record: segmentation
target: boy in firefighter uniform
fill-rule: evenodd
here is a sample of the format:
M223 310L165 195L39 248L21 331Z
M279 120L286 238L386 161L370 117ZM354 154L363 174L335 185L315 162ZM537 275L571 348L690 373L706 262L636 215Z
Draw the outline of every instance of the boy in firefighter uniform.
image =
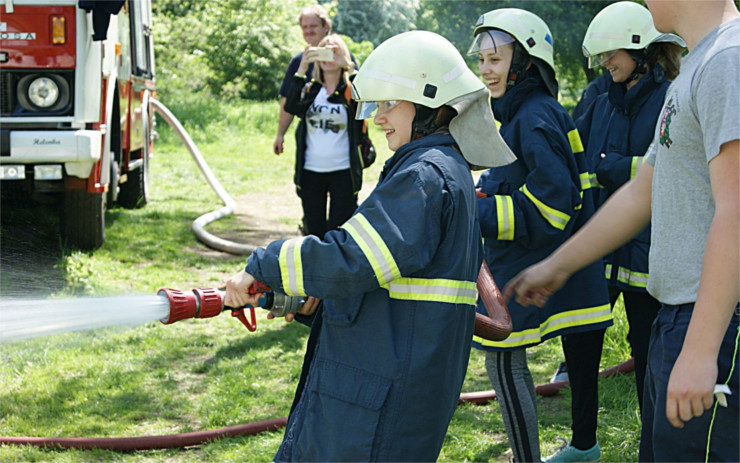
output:
M598 208L619 188L634 176L652 139L655 124L658 119L669 84L678 74L682 50L685 44L681 38L673 34L662 34L655 29L649 10L635 2L623 1L608 6L599 12L591 22L583 40L583 50L591 67L604 66L613 77L608 93L601 94L576 122L589 163ZM635 378L639 407L642 408L643 388L651 326L661 304L646 292L648 276L648 255L650 244L649 225L627 244L605 258L605 273L609 286L610 300L613 307L621 293L629 326L628 339L635 362Z
M375 189L347 223L320 239L314 236L274 242L250 255L245 271L235 274L227 283L225 303L238 307L257 300L246 292L255 279L289 295L311 295L323 301L312 326L313 352L307 352L308 369L305 384L300 384L276 461L436 461L465 378L475 317L476 282L483 255L471 169L505 164L515 159L498 134L488 103L488 92L450 42L431 32L412 31L389 38L370 54L353 81L353 98L359 103L357 118L365 118L377 111L373 121L383 129L393 156L386 162Z
M525 267L545 257L562 243L593 214L593 200L585 182L588 172L579 136L572 120L556 99L558 85L555 77L552 36L547 25L536 15L521 9L499 9L481 15L475 27L473 44L468 52L479 57L479 71L489 88L494 115L501 124L501 135L518 158L513 164L488 170L480 179L479 217L485 242L485 257L495 281L501 287ZM602 263L595 263L580 272L542 308L514 303L509 304L513 327L511 335L503 341L490 341L475 337L473 346L486 351L486 368L497 396L515 461L540 461L536 396L525 350L555 336L562 336L573 398L572 415L574 437L598 459L599 450L596 438L598 371L604 331L612 322ZM484 313L481 303L477 309Z

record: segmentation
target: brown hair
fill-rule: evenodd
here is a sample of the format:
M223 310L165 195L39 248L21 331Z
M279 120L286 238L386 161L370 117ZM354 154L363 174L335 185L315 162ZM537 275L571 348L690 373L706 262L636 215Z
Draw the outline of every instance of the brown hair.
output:
M344 55L347 62L352 64L351 56L346 44L338 34L329 34L319 42L318 46L323 48L328 42L337 46L337 53L340 53ZM319 65L315 62L314 71L314 80L323 86L325 82L323 71ZM343 68L341 78L345 84L349 84L349 71Z
M678 75L680 71L680 64L683 48L677 44L670 42L659 42L649 45L649 58L646 64L652 69L656 64L660 64L666 72L668 80L674 80Z
M314 5L309 5L302 8L298 16L298 22L301 26L301 21L304 16L316 16L321 22L323 27L328 25L328 31L331 32L332 28L332 23L327 11L319 4L312 4Z
M457 111L452 107L447 105L443 105L438 109L437 114L434 121L435 126L439 128L448 128L450 123L453 118L457 116Z

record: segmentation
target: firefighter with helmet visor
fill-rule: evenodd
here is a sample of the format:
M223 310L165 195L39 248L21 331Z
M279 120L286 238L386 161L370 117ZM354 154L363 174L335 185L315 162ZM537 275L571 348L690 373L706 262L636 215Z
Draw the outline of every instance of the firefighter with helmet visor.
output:
M570 116L557 101L558 86L553 58L553 39L547 24L535 14L521 9L505 8L484 13L477 21L469 54L478 54L480 74L489 89L493 113L501 124L501 135L517 157L514 163L487 171L479 179L478 212L484 243L484 256L497 285L501 287L534 262L547 256L584 224L593 213L592 192L581 185L588 172L578 132ZM527 363L526 348L561 335L570 371L574 406L584 413L572 415L575 430L594 440L590 445L598 452L595 433L598 406L597 397L598 370L604 331L612 322L603 267L596 262L577 274L541 308L508 301L513 327L511 335L502 342L473 337L473 346L485 352L487 373L499 398L501 412L515 461L540 461L537 406L533 380ZM485 314L485 309L479 301L478 312Z
M660 117L666 94L671 82L679 73L681 52L685 44L681 38L673 34L664 34L656 31L650 10L634 2L622 1L603 8L592 20L583 39L583 51L591 67L602 65L612 78L607 92L596 97L576 122L585 149L597 210L617 191L636 176L643 163L644 156L653 140L656 122ZM628 242L604 258L605 272L612 309L621 295L629 327L627 338L635 366L635 381L639 408L642 412L651 328L661 306L659 301L647 292L652 227L648 225ZM574 453L567 446L562 452Z
M296 318L312 324L302 375L276 461L436 461L456 407L467 368L475 320L476 284L483 253L471 167L481 168L504 165L515 158L497 133L486 90L451 43L437 34L415 30L388 39L370 54L353 80L353 96L359 103L358 118L374 115L374 122L384 129L393 154L386 162L374 190L344 225L323 235L274 242L250 255L246 268L227 282L226 302L242 305L251 302L248 290L254 279L290 296L313 296L322 302L312 315L302 308Z

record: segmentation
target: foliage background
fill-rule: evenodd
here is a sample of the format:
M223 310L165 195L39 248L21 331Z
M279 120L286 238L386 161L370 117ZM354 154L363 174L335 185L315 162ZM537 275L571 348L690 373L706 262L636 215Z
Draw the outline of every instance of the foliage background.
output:
M154 4L155 53L157 61L157 75L160 97L164 100L190 101L196 94L227 99L269 100L275 99L287 65L291 57L305 46L297 21L298 12L311 0L157 0ZM539 15L548 23L555 41L555 59L563 97L576 98L587 82L597 75L585 67L581 52L582 38L591 19L608 1L589 0L543 1L521 0L488 1L474 0L333 0L319 2L327 9L333 22L333 30L342 35L359 64L380 43L391 36L404 31L417 29L434 31L449 39L465 57L471 41L473 25L482 13L498 8L513 7L527 9ZM475 70L475 57L466 57Z

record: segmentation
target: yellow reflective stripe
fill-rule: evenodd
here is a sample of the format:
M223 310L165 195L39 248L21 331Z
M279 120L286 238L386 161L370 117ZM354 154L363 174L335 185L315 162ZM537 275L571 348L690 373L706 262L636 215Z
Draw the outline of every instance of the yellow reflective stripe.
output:
M540 342L543 336L561 329L600 323L613 319L609 303L604 305L595 307L571 310L553 315L542 323L539 328L534 328L520 331L512 332L506 340L500 341L492 341L474 335L473 340L484 346L503 348L510 348L522 346Z
M634 178L635 177L638 166L642 163L641 159L643 158L637 156L633 156L631 161L630 174L630 179Z
M583 172L579 174L579 175L581 183L581 190L585 190L589 189L593 187L592 182L592 178L595 179L595 174L592 174L588 172Z
M362 214L358 213L348 220L341 228L345 229L356 242L368 260L376 276L378 283L382 286L393 280L401 277L400 272L390 251L379 234Z
M649 274L647 273L633 271L629 269L619 266L617 273L617 280L622 283L635 287L646 288L648 282ZM605 276L607 280L610 280L612 275L612 264L605 264Z
M548 206L535 197L527 188L525 183L520 189L535 205L542 216L554 227L560 230L564 230L565 227L570 219L569 215Z
M514 226L515 219L513 201L510 196L495 195L498 229L497 240L514 240Z
M407 300L414 300L462 304L475 305L477 300L477 293L476 282L442 279L406 278L400 278L382 286L389 291L389 297L396 299Z
M292 296L306 296L303 279L303 274L301 254L301 247L306 237L300 237L284 241L279 251L278 261L285 294Z
M584 151L584 147L583 147L581 139L577 129L574 129L567 133L571 149L574 154L579 153Z
M647 288L648 277L648 273L644 273L633 271L619 266L617 277L618 281L631 286L643 288Z
M592 188L603 188L603 186L598 182L597 175L594 173L589 172L589 173L585 174L588 175L590 184Z

